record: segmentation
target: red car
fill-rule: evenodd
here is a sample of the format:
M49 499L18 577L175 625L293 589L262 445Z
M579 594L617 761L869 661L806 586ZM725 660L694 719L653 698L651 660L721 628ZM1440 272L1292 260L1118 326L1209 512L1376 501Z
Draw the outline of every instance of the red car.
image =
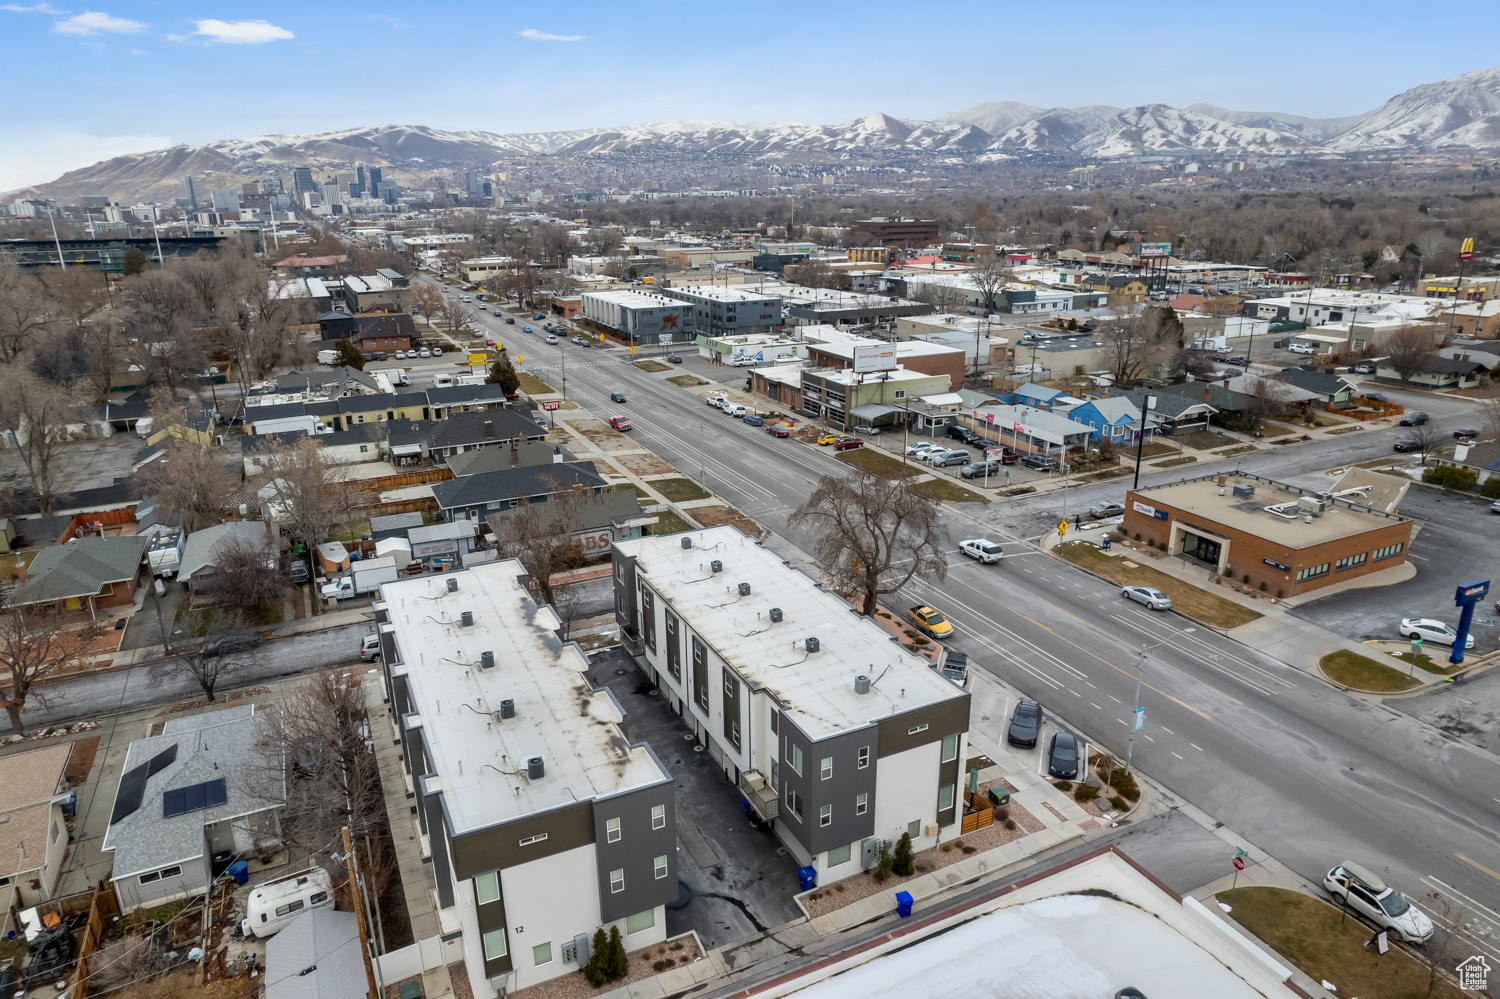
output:
M607 422L610 426L618 431L628 431L633 428L628 418L622 415L617 415L609 418Z
M792 432L790 428L784 425L774 424L767 429L770 435L780 438L789 438Z
M859 448L863 446L864 441L858 438L845 437L838 440L834 443L835 450L843 450Z

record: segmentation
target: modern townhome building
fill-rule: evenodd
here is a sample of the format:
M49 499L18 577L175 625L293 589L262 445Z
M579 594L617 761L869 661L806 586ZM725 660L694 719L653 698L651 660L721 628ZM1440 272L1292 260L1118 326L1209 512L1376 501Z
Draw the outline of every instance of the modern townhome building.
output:
M641 345L684 343L691 341L694 333L694 308L690 303L658 294L632 290L601 291L582 294L582 317L588 321Z
M384 584L375 607L387 691L414 806L413 826L435 877L440 932L445 942L460 941L473 996L488 999L576 970L586 963L595 929L618 926L628 951L665 940L665 904L678 899L673 781L647 744L631 745L622 732L623 710L607 688L593 689L584 652L557 637L561 622L552 608L534 603L518 560L501 560L440 576L424 576Z
M664 295L689 303L694 308L694 328L698 334L711 337L770 332L782 322L782 301L779 296L763 294L744 287L673 287L664 289Z
M879 840L893 842L909 832L918 851L958 832L963 812L961 773L969 724L970 696L964 688L938 674L927 659L901 647L890 633L808 576L730 526L614 543L616 617L628 648L730 780L736 782L758 821L769 824L792 855L826 881L840 878L873 864Z

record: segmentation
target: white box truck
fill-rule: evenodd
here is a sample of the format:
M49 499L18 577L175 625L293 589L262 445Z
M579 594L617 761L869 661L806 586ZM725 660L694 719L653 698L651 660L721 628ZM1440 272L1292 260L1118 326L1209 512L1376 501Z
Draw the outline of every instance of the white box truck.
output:
M340 356L339 350L326 349L318 351L317 356L317 360L319 364L331 366L337 364Z
M324 598L347 599L372 592L385 582L396 581L399 571L394 557L386 557L354 562L347 573L332 579L321 587L320 592Z
M312 908L331 907L334 903L331 875L323 868L311 868L258 885L250 894L247 904L247 914L240 927L244 936L264 939L284 928L304 912Z
M373 369L369 374L382 374L386 376L392 386L399 386L410 385L410 379L406 370L401 368L382 368L380 369Z

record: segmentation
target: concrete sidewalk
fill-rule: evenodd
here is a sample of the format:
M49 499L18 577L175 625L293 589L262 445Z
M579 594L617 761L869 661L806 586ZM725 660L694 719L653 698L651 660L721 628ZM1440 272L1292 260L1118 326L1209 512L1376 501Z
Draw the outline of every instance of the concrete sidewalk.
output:
M335 610L326 610L320 614L285 622L270 629L269 639L273 640L322 631L347 627L358 624L372 622L374 614L372 605L368 602L361 605ZM156 661L163 659L167 651L165 645L155 644L112 654L107 664L98 668L113 670Z

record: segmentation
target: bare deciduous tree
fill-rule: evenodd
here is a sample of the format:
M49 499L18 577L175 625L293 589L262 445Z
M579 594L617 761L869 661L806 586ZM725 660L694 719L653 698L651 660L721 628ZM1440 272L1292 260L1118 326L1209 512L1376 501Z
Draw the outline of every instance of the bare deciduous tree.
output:
M44 287L37 279L22 272L14 266L0 267L0 360L12 364L26 348L51 328L55 318Z
M56 460L68 437L68 427L75 418L69 394L61 387L38 377L22 364L11 364L0 369L0 429L14 436L14 449L25 468L41 513L51 516L58 474Z
M1413 375L1422 370L1434 347L1435 339L1430 327L1424 324L1401 329L1387 338L1380 348L1388 364L1395 370L1403 382L1408 382Z
M553 574L582 566L585 556L577 535L583 530L585 507L590 497L577 491L556 491L561 488L555 479L544 476L541 482L554 493L544 502L531 502L531 497L522 497L512 509L490 516L489 524L495 535L497 548L502 557L519 559L527 571L542 603L555 604L555 596L551 581Z
M338 486L346 478L344 469L326 455L322 446L310 437L302 437L292 442L273 446L265 451L259 461L263 473L261 481L270 488L277 518L295 540L311 549L324 540L333 524L338 522L342 503Z
M215 701L217 687L250 671L257 656L257 649L247 641L242 643L235 640L245 627L243 618L231 610L217 611L211 610L200 611L208 622L203 641L195 646L168 640L165 657L152 665L151 674L155 679L191 682L199 688L209 702Z
M226 536L213 548L213 568L208 587L214 599L227 606L259 614L281 604L290 588L289 579L279 570L280 554L279 540L268 533L264 536L253 540L242 536Z
M969 276L976 289L983 298L987 313L994 313L998 311L998 302L1006 286L1012 278L1012 273L1001 258L992 251L987 251L977 256Z
M162 441L164 453L141 470L142 483L147 492L169 509L182 513L184 530L191 532L217 522L226 502L225 497L237 486L237 476L225 463L222 453L190 442L167 438Z
M527 255L521 254L515 262L515 270L501 281L500 286L502 293L516 298L519 304L528 307L533 304L541 283L540 275L532 265Z
M25 735L24 717L29 702L46 702L38 688L48 677L84 662L88 645L101 634L102 629L93 624L80 628L71 628L67 617L54 609L9 603L0 608L0 661L6 669L0 671L0 705L7 713L13 733Z
M1425 466L1428 457L1437 452L1441 446L1447 443L1450 439L1446 432L1431 422L1405 428L1409 439L1416 443L1418 452L1421 456L1421 463Z
M862 614L874 615L880 595L895 592L920 573L945 579L947 566L943 551L947 539L934 501L912 491L908 483L860 473L853 476L824 476L808 499L789 519L793 525L810 527L818 535L814 550L822 571L839 591L860 595Z
M1241 299L1235 295L1224 295L1205 299L1198 307L1199 311L1211 316L1224 317L1237 316L1241 313L1242 304Z
M829 289L839 288L839 275L822 259L810 258L788 268L788 276L794 282L805 287Z
M1149 307L1136 312L1124 307L1112 310L1111 316L1101 322L1093 337L1102 344L1102 359L1120 385L1135 383L1151 369L1166 362L1182 348L1182 325L1172 310Z

